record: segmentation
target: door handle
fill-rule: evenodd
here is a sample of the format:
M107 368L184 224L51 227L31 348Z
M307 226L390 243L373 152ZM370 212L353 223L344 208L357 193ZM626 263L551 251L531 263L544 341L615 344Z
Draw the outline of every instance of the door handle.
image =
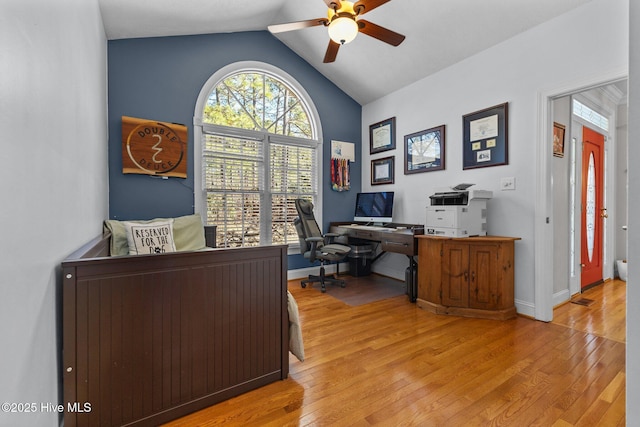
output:
M601 215L599 215L603 218L608 218L607 210L606 208L602 208L601 211Z

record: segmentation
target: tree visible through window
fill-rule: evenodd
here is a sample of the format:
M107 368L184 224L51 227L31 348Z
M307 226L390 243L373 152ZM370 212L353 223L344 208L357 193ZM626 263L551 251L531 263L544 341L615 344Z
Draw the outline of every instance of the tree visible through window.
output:
M221 247L256 246L262 244L279 244L296 243L298 238L292 222L297 215L294 202L298 198L306 198L315 202L317 197L317 168L318 144L308 108L294 90L279 78L265 72L252 71L236 73L225 78L217 84L209 96L203 112L202 151L207 224L217 224L217 244Z

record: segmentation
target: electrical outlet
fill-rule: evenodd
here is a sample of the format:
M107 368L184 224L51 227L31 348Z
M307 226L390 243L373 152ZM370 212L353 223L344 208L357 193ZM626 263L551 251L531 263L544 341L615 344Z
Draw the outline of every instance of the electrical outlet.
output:
M501 178L501 183L500 187L502 191L511 190L515 190L515 177L505 177Z

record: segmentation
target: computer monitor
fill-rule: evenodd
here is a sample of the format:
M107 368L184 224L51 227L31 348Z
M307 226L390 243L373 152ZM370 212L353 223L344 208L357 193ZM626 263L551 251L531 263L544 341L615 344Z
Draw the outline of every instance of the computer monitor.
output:
M392 222L394 192L370 192L368 193L358 193L356 199L354 221L374 222L375 225Z

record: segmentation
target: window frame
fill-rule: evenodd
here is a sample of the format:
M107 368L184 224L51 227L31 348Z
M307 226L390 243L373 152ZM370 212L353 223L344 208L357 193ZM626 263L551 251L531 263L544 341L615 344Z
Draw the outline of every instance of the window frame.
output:
M218 84L231 75L241 73L263 73L279 80L290 87L296 94L308 112L313 138L309 140L301 138L272 134L262 131L267 137L265 143L273 142L294 145L299 145L301 141L314 144L317 150L316 157L317 206L322 206L323 194L323 146L322 129L318 112L308 93L292 76L280 69L270 64L254 61L242 61L225 66L214 73L203 86L198 96L195 108L193 121L194 135L194 212L200 213L206 222L207 195L204 180L202 153L202 139L206 129L234 136L255 138L256 134L262 132L232 127L203 123L203 113L210 94ZM298 242L288 243L290 254L296 253L300 250ZM319 223L322 223L322 209L316 209L315 215ZM264 159L268 162L268 153ZM261 224L262 229L266 224Z

